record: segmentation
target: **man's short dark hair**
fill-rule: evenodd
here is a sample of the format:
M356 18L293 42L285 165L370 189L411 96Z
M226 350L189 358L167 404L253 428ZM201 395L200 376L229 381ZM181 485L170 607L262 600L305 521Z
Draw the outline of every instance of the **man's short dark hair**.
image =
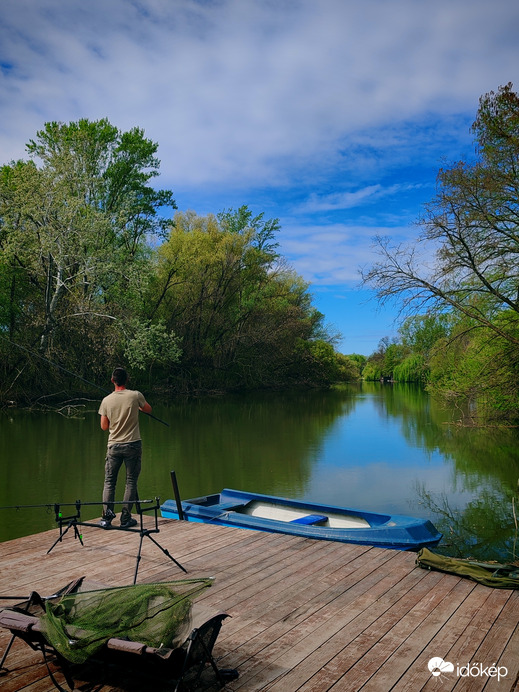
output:
M125 369L121 367L117 367L113 370L112 377L115 384L119 386L125 385L128 379L128 375Z

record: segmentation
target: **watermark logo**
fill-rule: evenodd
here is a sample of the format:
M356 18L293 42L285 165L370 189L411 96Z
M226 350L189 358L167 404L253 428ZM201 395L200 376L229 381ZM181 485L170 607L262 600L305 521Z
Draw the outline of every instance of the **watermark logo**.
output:
M456 666L452 663L444 660L440 657L432 657L428 663L428 668L433 677L438 677L443 674L454 673L460 678L497 678L499 681L508 675L508 669L504 666L498 666L494 664L490 666L485 666L480 663L469 663L465 665L456 664Z
M450 673L454 671L454 663L444 661L441 657L433 657L428 663L428 668L432 675L436 677L440 676L443 673Z

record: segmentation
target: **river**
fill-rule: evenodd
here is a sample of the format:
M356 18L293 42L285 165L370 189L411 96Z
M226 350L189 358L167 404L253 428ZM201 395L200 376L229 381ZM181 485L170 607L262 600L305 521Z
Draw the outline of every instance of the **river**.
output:
M505 561L516 560L519 462L519 432L515 429L466 428L456 425L456 413L442 408L415 386L364 383L327 391L243 394L175 401L167 405L154 404L153 413L169 423L169 428L143 415L141 425L144 450L139 492L141 499L172 498L170 471L175 469L181 494L184 499L218 491L225 487L310 500L385 513L398 513L430 518L444 536L440 549L447 554ZM83 402L76 410L56 412L9 410L0 414L1 483L0 488L0 542L56 527L53 503L100 502L103 482L106 435L100 429L96 402ZM100 516L100 506L82 506L82 519L88 520ZM122 498L122 471L117 496Z

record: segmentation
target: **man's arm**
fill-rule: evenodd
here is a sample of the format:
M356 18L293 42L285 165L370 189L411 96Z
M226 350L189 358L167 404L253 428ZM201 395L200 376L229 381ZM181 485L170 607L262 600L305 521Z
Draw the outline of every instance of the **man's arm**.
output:
M152 408L150 404L148 402L144 402L146 403L141 407L139 407L140 411L141 411L148 414L152 412Z
M102 430L105 431L109 430L110 422L107 416L103 415L101 415L100 421L100 425Z

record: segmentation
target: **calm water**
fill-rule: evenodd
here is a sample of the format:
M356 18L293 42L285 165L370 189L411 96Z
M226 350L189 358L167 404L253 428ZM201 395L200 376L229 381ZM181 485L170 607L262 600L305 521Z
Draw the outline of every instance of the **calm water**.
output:
M175 469L182 497L186 499L228 487L391 513L401 513L430 518L444 534L443 552L504 560L516 559L516 508L519 472L519 433L515 430L464 429L449 424L452 414L435 405L423 392L409 386L364 384L329 392L267 393L176 402L168 406L154 405L154 413L170 423L169 428L143 416L141 426L144 447L143 468L139 485L140 498L172 498L170 471ZM106 434L100 430L96 402L89 404L76 419L53 413L10 411L0 415L0 452L1 474L0 497L0 541L55 528L54 512L44 507L6 509L10 506L100 501L103 481ZM100 507L83 507L83 519L99 517Z

